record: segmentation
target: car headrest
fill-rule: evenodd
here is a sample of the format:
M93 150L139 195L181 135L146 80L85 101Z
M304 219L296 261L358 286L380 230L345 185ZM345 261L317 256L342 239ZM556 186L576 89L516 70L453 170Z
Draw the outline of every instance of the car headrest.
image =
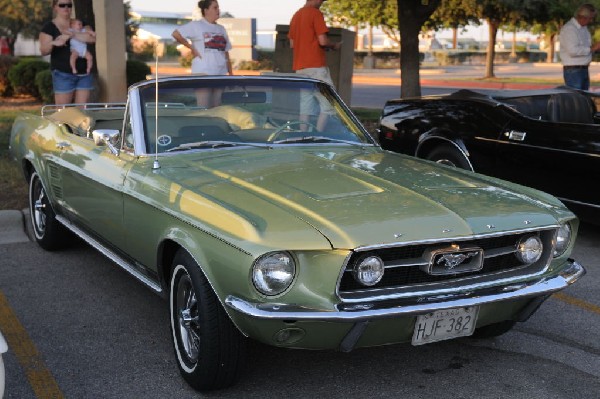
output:
M84 136L91 132L94 126L94 119L89 115L79 108L75 107L66 107L48 116L47 118L59 124L65 124L78 131L79 132L73 132Z

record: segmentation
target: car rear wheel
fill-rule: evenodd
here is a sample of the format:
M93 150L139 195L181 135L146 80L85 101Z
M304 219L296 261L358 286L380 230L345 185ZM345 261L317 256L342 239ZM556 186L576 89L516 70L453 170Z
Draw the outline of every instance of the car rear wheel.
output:
M511 330L517 322L511 320L507 320L501 322L495 323L482 327L476 329L472 336L474 338L482 339L485 338L491 338L499 336Z
M185 381L196 390L206 391L224 388L233 385L240 377L244 362L246 341L230 320L198 265L187 251L179 250L175 257L170 282L170 313L172 338L179 369Z
M0 333L0 398L4 398L5 386L5 370L3 358L3 353L7 352L8 348L6 342L3 337L1 331Z
M471 166L468 160L463 153L453 146L449 144L443 144L436 147L431 151L427 154L426 159L442 164L456 167L468 170L472 170Z
M2 358L2 353L0 353L0 398L4 397L5 381L5 371L4 364Z
M68 234L66 228L56 219L56 215L50 203L47 195L37 172L34 172L30 178L29 193L29 205L30 217L35 241L43 248L47 250L54 250L64 246Z

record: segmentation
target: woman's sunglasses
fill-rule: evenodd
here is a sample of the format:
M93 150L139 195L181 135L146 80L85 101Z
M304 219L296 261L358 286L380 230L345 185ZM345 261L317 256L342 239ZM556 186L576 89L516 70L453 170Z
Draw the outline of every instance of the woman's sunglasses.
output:
M72 8L73 6L73 4L71 3L59 3L57 4L59 8Z

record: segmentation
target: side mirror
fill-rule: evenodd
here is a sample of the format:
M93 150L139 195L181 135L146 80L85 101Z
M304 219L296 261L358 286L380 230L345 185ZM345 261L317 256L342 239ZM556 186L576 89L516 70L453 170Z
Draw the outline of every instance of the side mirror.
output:
M120 136L120 131L113 129L99 129L93 131L92 134L93 139L96 146L107 146L114 155L118 155L119 151L116 146L118 139Z

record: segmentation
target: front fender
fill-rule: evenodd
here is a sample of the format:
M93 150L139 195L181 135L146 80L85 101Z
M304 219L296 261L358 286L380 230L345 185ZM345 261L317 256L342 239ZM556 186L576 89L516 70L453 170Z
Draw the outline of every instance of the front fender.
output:
M414 156L424 159L431 150L442 143L449 144L456 148L459 151L468 159L470 159L470 154L463 140L459 137L452 137L452 134L434 130L429 131L424 133L419 137L419 141Z
M190 226L173 226L163 233L164 238L158 246L158 273L163 288L168 285L171 268L171 263L176 251L181 248L187 251L196 262L217 296L224 305L224 297L232 292L240 292L251 297L255 294L250 291L250 272L254 257L245 250L233 246L207 233Z

